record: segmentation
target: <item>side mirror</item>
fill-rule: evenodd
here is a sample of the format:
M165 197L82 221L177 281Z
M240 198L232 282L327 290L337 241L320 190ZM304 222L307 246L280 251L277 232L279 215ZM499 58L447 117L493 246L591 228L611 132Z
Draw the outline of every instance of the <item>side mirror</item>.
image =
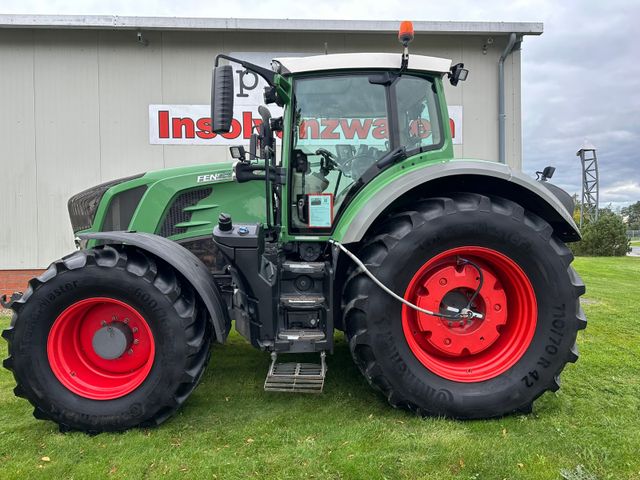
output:
M456 86L461 81L466 81L469 71L464 68L464 63L459 63L453 66L452 66L448 75L450 80L451 85Z
M211 109L212 125L212 131L216 133L226 133L230 131L233 114L234 91L233 84L233 69L231 65L223 65L214 67L212 78Z

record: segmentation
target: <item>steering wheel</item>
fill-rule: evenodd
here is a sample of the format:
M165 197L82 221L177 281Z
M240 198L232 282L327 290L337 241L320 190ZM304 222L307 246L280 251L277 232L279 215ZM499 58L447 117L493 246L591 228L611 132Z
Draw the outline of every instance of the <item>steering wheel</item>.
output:
M351 172L352 178L356 179L360 178L369 167L376 161L376 157L369 152L365 153L356 154L351 160Z
M315 151L316 155L321 155L324 159L327 165L337 169L347 176L350 176L350 171L351 159L350 159L343 163L339 161L336 155L324 148L320 148Z

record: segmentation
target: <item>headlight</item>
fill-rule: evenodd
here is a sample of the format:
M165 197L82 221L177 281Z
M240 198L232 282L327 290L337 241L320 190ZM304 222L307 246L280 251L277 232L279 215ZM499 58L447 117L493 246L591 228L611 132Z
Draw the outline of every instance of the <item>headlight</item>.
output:
M104 183L83 191L70 198L68 202L68 209L72 226L74 233L79 231L88 229L92 226L98 206L105 192L110 188L124 182L139 178L145 174L140 174L119 179Z

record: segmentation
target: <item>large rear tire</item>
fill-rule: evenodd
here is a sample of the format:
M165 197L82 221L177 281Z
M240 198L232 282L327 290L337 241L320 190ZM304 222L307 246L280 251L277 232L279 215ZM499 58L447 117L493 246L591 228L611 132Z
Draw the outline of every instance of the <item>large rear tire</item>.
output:
M158 425L171 416L184 402L199 382L210 355L211 329L208 314L189 285L171 267L135 248L105 246L74 253L54 263L40 276L32 281L22 298L11 305L14 311L11 326L2 333L9 343L9 355L3 365L13 372L17 385L13 393L28 400L35 406L34 417L58 422L61 430L78 430L94 433L124 430L133 427Z
M397 294L427 310L450 313L447 307L462 308L478 286L479 276L476 268L459 260L468 259L483 270L484 284L474 302L474 308L484 316L464 321L430 316L405 306L381 290L361 271L353 268L345 284L343 299L344 324L354 360L370 384L382 391L392 406L408 408L424 415L440 415L464 419L489 418L516 412L530 412L535 399L547 391L559 389L559 376L566 364L577 360L576 335L587 323L578 301L585 288L580 278L570 265L573 257L570 251L553 233L552 226L508 199L463 193L419 201L413 209L391 215L366 239L358 255L376 277Z

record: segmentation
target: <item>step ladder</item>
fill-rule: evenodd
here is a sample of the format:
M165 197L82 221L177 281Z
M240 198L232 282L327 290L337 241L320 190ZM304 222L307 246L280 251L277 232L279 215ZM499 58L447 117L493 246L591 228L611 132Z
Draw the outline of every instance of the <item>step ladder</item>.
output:
M277 363L277 352L271 352L271 364L265 381L264 388L265 391L310 393L322 393L327 370L325 358L326 354L323 350L320 354L321 364L305 363Z

